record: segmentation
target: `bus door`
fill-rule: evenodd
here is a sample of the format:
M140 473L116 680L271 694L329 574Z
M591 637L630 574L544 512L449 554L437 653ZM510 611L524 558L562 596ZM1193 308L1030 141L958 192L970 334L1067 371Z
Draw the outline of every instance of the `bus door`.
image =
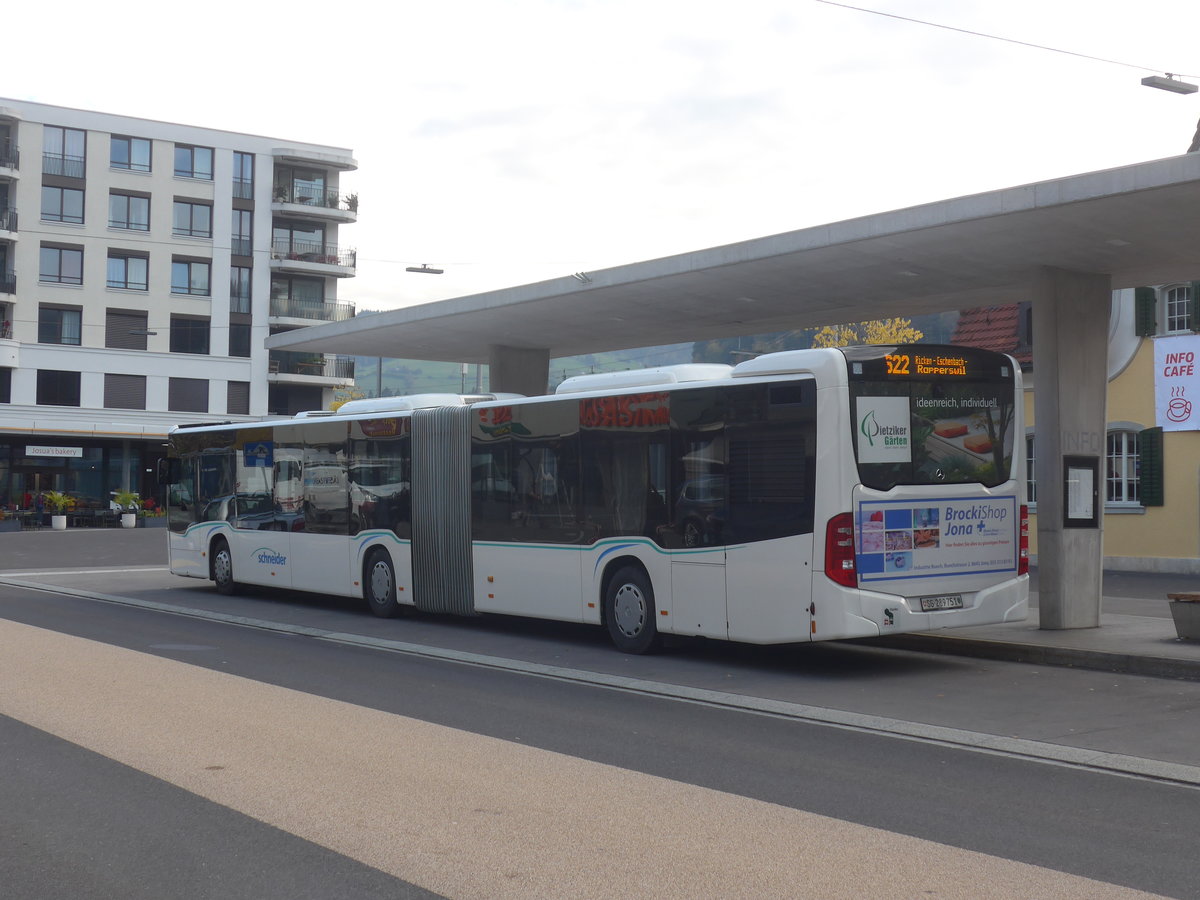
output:
M707 467L698 475L694 467L704 463L693 463L692 473L697 475L683 483L675 500L673 530L679 547L671 556L672 625L675 633L724 638L728 636L725 535L727 480L721 465Z
M809 376L794 380L732 389L726 430L727 470L722 508L722 541L726 548L726 582L730 639L761 643L811 640L814 539L816 431L816 385Z

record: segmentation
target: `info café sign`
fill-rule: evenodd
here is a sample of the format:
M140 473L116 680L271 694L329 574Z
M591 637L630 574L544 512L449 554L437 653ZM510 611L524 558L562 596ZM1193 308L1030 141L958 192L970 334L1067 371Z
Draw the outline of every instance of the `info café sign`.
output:
M1182 335L1173 337L1159 338L1154 341L1155 365L1155 392L1156 424L1166 431L1200 430L1200 335Z

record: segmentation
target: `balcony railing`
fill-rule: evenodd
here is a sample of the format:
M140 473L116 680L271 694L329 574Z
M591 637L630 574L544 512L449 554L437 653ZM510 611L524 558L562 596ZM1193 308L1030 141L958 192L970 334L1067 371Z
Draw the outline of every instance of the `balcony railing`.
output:
M342 356L327 358L321 355L286 351L272 351L269 356L269 365L271 374L292 374L353 380L355 368L354 357Z
M12 339L12 325L10 321L5 320L0 322L0 339Z
M276 185L273 196L275 202L291 203L321 208L358 213L358 197L357 193L342 195L336 190L328 190L320 188L303 186Z
M0 168L7 168L15 170L19 170L19 152L15 142L11 139L0 140Z
M48 153L43 153L43 173L45 174L77 178L85 178L85 158L76 156Z
M16 280L14 272L0 274L0 293L7 294L16 294Z
M290 241L274 241L272 253L273 259L283 259L317 263L352 268L356 267L356 251L339 251L335 245L312 242Z
M233 198L238 199L250 200L253 199L253 181L249 179L235 177L233 180Z
M233 292L230 297L230 312L235 313L243 313L247 314L251 313L251 299L248 295L244 297Z
M247 256L251 256L253 251L252 246L252 239L243 237L233 237L231 240L231 253L234 255Z
M270 316L309 319L331 322L346 320L355 316L355 307L353 303L336 301L328 302L273 297L270 302Z
M0 231L16 232L18 230L17 225L18 220L17 211L13 208L4 208L0 210Z

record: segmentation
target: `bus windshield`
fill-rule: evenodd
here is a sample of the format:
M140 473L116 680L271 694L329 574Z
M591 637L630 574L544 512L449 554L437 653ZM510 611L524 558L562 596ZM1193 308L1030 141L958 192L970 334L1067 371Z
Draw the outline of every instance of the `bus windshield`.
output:
M1015 374L1010 357L972 348L936 345L903 345L899 346L846 348L852 408L853 438L860 479L865 486L885 492L898 485L976 483L995 488L1012 478L1014 435Z

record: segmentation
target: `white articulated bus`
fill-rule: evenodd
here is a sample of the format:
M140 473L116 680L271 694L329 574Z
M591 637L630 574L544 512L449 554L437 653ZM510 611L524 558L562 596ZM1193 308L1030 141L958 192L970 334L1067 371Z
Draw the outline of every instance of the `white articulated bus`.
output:
M1006 355L962 347L907 345L789 351L765 355L735 366L687 365L570 378L546 397L433 395L353 401L339 410L259 423L177 428L166 473L171 571L214 581L222 593L244 583L362 598L374 614L388 617L405 608L464 615L496 613L601 624L624 652L648 652L663 633L765 643L864 637L1024 619L1028 609L1028 555L1020 368Z

